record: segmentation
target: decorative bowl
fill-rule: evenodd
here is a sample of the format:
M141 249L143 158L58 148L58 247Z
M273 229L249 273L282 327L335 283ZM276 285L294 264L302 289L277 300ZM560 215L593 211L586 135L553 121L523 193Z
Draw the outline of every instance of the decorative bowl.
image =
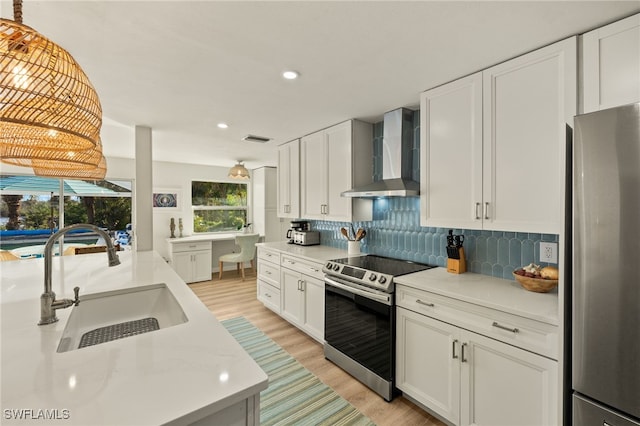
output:
M529 291L541 293L545 293L553 290L558 284L558 280L536 278L528 277L520 275L513 273L514 278L519 282L522 287Z

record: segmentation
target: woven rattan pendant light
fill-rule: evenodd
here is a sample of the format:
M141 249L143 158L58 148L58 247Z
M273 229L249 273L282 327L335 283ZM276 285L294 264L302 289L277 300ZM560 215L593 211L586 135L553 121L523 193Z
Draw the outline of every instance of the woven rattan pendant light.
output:
M102 154L98 166L91 169L60 169L33 167L34 173L38 176L53 177L77 179L90 180L102 180L105 178L107 169L107 163L105 158Z
M228 176L235 179L250 179L250 175L248 170L246 168L242 163L242 161L238 161L238 163L230 169Z
M30 167L33 159L39 161L47 159L61 161L69 157L71 152L75 153L96 148L102 123L102 110L97 94L86 75L69 53L31 28L22 24L21 0L14 0L14 21L0 18L0 160L7 163ZM99 161L82 166L77 162L79 169L94 168Z

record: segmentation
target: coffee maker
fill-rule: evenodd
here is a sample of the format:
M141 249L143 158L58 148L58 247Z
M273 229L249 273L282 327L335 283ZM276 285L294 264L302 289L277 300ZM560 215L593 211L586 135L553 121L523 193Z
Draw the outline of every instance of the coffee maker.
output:
M310 225L308 221L291 221L290 224L290 229L287 230L286 238L288 239L288 244L292 244L296 241L294 241L294 237L295 231L307 231L310 229Z

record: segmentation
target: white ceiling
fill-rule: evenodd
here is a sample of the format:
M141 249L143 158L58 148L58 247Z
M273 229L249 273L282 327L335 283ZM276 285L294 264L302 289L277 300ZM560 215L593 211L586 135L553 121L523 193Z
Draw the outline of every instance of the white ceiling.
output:
M469 1L372 1L279 1L85 1L23 0L23 23L34 28L69 51L86 72L100 96L104 115L102 138L106 156L134 158L134 125L150 126L153 130L153 160L227 166L244 159L248 168L276 164L276 145L353 117L371 122L380 121L383 113L401 106L417 109L420 92L569 36L580 33L640 11L640 1ZM11 0L0 0L0 16L13 19ZM273 138L266 144L241 141L247 133ZM285 81L280 74L287 69L297 70L302 76L296 81ZM217 129L217 122L229 123L228 130Z

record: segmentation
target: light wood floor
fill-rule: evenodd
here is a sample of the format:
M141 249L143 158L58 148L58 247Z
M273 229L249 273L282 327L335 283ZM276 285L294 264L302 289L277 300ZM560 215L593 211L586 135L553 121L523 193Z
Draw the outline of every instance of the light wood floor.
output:
M247 279L243 282L235 271L224 272L223 278L188 285L219 320L242 316L250 321L318 377L323 382L329 386L379 426L392 425L410 425L439 426L444 424L428 414L406 399L401 396L388 403L376 394L329 361L324 358L322 346L314 340L265 307L256 299L256 282L255 273L246 269Z

